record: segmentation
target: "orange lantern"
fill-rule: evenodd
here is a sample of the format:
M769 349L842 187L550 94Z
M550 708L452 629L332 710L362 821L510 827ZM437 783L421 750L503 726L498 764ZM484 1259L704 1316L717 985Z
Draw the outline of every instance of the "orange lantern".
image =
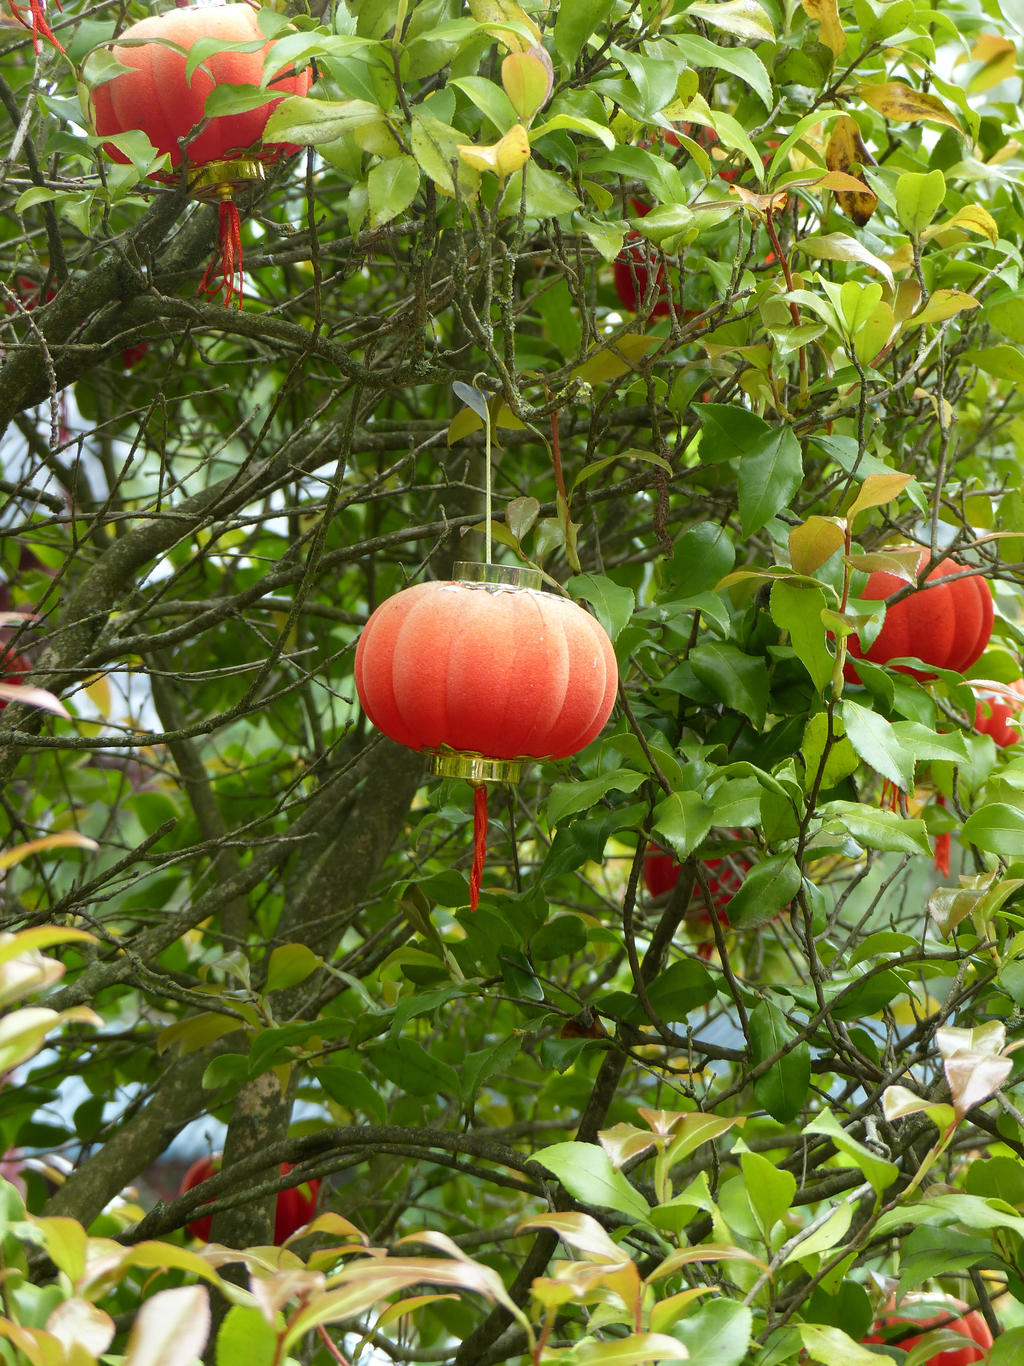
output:
M964 672L979 658L990 640L994 612L991 593L984 579L953 559L945 559L928 575L923 588L904 597L887 608L884 625L870 647L863 652L856 636L849 637L849 655L882 665L895 658L912 657L936 668ZM881 571L871 573L860 596L869 600L886 600L908 585L896 575ZM892 666L923 681L933 675L908 665ZM858 681L854 665L846 665L847 681ZM923 552L918 564L923 564L927 556Z
M401 591L374 610L360 638L355 655L355 684L366 714L379 730L403 745L430 754L435 775L465 778L474 786L475 852L470 884L470 906L477 906L485 853L487 822L486 781L518 781L524 761L534 758L562 759L584 748L599 734L611 711L619 679L612 643L596 619L573 601L540 590L541 576L533 571L489 565L456 564L454 581L423 583Z
M249 44L264 38L255 12L248 4L238 3L206 8L177 8L127 27L111 50L113 58L127 70L95 85L90 92L92 127L98 136L105 137L135 129L143 131L158 152L167 154L173 167L184 167L192 195L219 203L220 243L218 263L205 274L200 290L216 294L223 286L225 303L242 302L242 256L239 215L234 196L264 178L265 167L296 148L288 144L262 142L264 130L273 108L287 95L305 95L311 83L310 68L276 77L268 85L281 96L246 112L206 117L206 101L211 92L220 85L262 87L271 42L267 40L255 51L224 50L211 53L187 79L188 54L201 38L230 44ZM129 160L115 145L103 144L106 153L122 164Z
M978 733L990 735L998 747L1005 747L1019 743L1022 737L1018 722L1024 703L1024 679L1019 679L1006 686L989 684L983 689L976 686L974 690L977 700L975 712L974 727Z
M929 1358L925 1366L970 1366L984 1360L988 1351L993 1345L993 1337L983 1316L978 1310L967 1311L967 1305L950 1295L917 1293L905 1296L898 1308L891 1301L862 1342L868 1344L890 1343L908 1354L929 1329L945 1328L965 1339L964 1347L941 1350Z

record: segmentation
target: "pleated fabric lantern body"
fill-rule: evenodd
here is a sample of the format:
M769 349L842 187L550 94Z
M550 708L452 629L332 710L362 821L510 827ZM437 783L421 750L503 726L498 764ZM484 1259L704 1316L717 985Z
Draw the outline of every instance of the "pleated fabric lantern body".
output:
M990 640L994 613L991 592L980 573L950 580L951 576L966 575L967 567L952 559L943 559L927 577L924 587L888 607L883 627L869 649L863 652L855 635L849 638L849 653L854 659L863 658L880 665L900 657L913 657L937 668L963 672L977 661ZM886 600L908 585L899 576L876 570L869 576L861 597L872 600ZM906 665L893 667L922 681L932 676L929 672ZM846 676L849 681L858 681L855 667L848 663Z
M271 41L267 40L258 51L215 51L186 79L188 53L197 41L208 38L227 43L249 43L265 38L250 5L239 3L207 8L177 8L127 27L111 50L115 60L129 69L93 87L90 93L93 131L101 138L139 128L159 152L168 154L172 167L186 166L191 194L220 204L221 249L217 275L223 275L226 303L235 295L241 304L241 247L239 215L234 195L264 177L264 167L297 148L289 144L262 142L263 133L273 108L287 95L305 95L311 83L311 69L283 73L269 84L281 97L249 111L206 118L205 104L210 92L220 85L261 86ZM130 160L111 143L103 148L118 163ZM201 287L212 293L219 289L210 270Z
M974 728L978 733L990 735L998 747L1006 747L1020 743L1022 738L1021 728L1015 722L1019 721L1024 704L1024 679L1019 679L999 689L976 689L977 702L975 711Z
M599 623L579 605L529 585L529 572L488 565L456 565L457 580L419 584L399 593L375 609L360 638L355 656L355 683L364 710L377 729L403 745L431 754L435 774L465 778L475 785L475 856L470 885L472 907L477 906L486 832L486 780L517 781L524 760L566 757L581 750L599 734L611 711L619 679L612 643Z

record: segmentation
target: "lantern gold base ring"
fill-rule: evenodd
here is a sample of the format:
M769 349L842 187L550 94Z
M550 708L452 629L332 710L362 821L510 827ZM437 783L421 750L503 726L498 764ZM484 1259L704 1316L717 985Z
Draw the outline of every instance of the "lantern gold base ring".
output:
M189 193L196 198L214 200L228 196L235 190L247 187L266 178L263 163L254 159L212 161L197 168L194 175L189 178Z
M538 590L543 587L543 575L541 571L523 566L513 566L499 565L488 562L456 562L453 567L453 580L462 583L482 584L493 587L528 588Z
M523 765L528 760L521 758L508 759L492 758L473 753L444 749L430 752L432 772L435 776L464 779L474 784L495 781L513 783L520 781Z

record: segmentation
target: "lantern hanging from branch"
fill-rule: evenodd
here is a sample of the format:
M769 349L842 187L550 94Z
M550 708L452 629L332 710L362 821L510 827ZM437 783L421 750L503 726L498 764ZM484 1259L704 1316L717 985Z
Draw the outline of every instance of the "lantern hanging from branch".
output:
M491 565L456 564L454 581L422 583L402 591L376 608L359 639L355 659L355 685L367 716L379 730L403 745L430 754L435 775L466 778L474 787L474 859L470 882L470 906L476 909L486 848L487 814L486 781L518 781L524 761L543 758L561 759L579 751L596 738L610 714L619 680L612 643L598 621L573 601L540 590L541 577L537 572Z
M26 11L26 5L15 0L8 0L9 10L16 21L31 32L34 52L38 54L40 50L40 36L63 54L65 49L54 33L46 15L42 0L30 0ZM58 11L62 8L60 0L56 0Z
M979 659L990 639L994 615L992 595L984 578L953 559L944 559L928 574L923 587L888 606L883 626L868 650L862 650L856 636L849 637L849 653L853 660L863 658L880 665L902 657L914 657L935 668L964 672ZM899 576L879 570L871 573L860 596L869 600L887 600L908 585ZM899 663L893 667L922 681L934 675ZM845 675L848 681L858 681L854 663L846 664ZM928 557L923 552L918 564L922 567Z
M225 304L242 302L242 251L237 196L263 179L266 167L297 148L290 144L261 142L272 109L287 95L305 95L311 83L310 68L284 73L269 82L268 89L280 93L259 106L239 112L207 116L206 105L210 93L222 86L262 88L271 44L260 29L256 12L248 4L237 3L207 8L177 8L127 27L111 50L114 59L124 70L95 84L90 91L92 127L98 136L107 137L137 129L144 132L157 152L167 154L173 167L184 167L191 195L219 205L219 253L202 280L200 291L215 294L223 290ZM222 49L208 53L189 76L187 72L190 51L200 40L249 45L264 40L257 50ZM103 148L119 164L130 159L112 143Z

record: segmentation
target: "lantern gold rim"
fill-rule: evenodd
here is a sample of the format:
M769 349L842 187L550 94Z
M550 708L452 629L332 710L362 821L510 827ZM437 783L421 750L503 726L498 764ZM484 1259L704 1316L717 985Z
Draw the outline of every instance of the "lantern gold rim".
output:
M500 565L489 562L456 562L453 567L453 578L456 582L495 587L541 589L543 585L543 574L538 570L521 566L510 566Z
M193 197L213 200L230 196L234 191L265 179L265 170L261 161L253 159L212 161L196 168L195 175L189 179L189 192Z
M520 781L525 758L495 758L476 753L460 751L443 748L435 751L430 751L432 773L439 777L463 779L475 783L495 781L513 783Z

